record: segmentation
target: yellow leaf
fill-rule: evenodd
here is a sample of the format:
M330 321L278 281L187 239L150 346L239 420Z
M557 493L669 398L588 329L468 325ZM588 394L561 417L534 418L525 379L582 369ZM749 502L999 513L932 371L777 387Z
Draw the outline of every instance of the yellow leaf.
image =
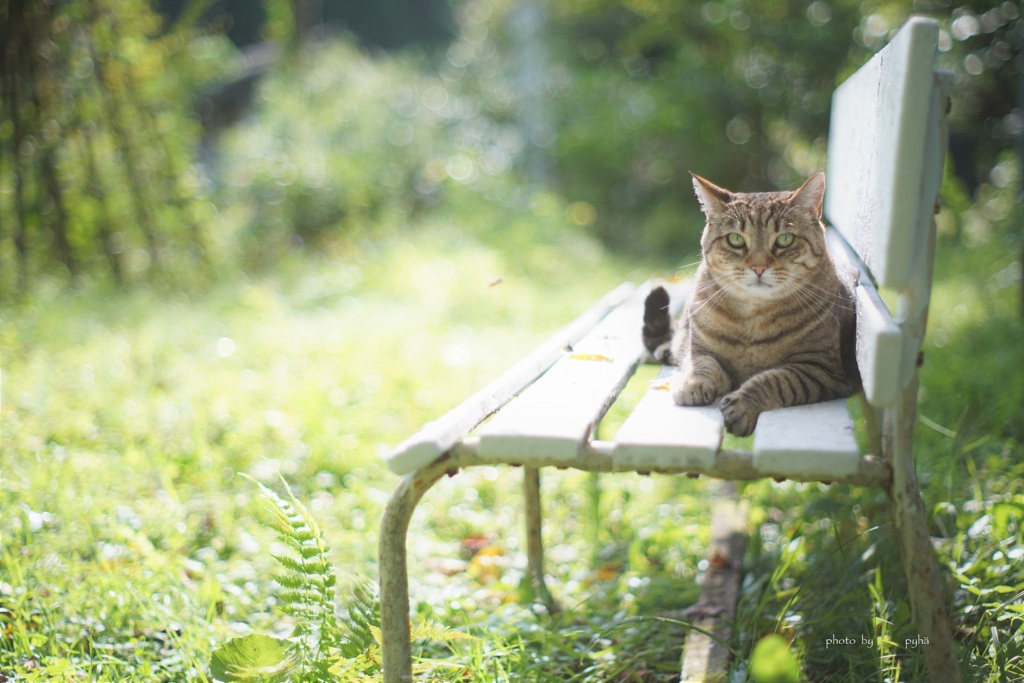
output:
M613 359L603 355L599 354L575 353L570 356L571 359L589 361L597 361L612 362Z

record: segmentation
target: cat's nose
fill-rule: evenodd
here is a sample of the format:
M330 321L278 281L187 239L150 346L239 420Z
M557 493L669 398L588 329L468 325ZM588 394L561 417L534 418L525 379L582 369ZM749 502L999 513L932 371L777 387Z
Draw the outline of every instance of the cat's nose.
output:
M763 266L757 265L759 266L751 266L751 270L753 270L759 278L760 278L767 269L767 266Z

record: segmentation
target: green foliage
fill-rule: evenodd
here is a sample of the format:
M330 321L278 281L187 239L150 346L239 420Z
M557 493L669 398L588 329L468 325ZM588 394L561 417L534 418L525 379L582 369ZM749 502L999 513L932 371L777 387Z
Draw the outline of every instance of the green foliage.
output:
M235 683L249 682L254 683L269 683L284 680L288 672L295 664L288 646L283 641L269 636L254 634L233 639L213 653L210 668L212 677L220 681Z
M617 245L634 242L638 222L647 247L668 248L678 256L696 251L702 224L691 192L689 170L737 189L754 190L790 186L824 165L823 142L827 129L829 100L838 73L850 59L863 61L865 50L849 42L850 30L860 16L857 3L830 3L829 21L812 22L804 2L773 2L754 5L711 3L612 3L597 1L570 5L552 3L551 33L560 36L552 58L571 75L553 103L559 134L554 150L559 182L568 195L585 199L598 206L600 233Z
M297 9L293 9L293 4L285 0L264 0L264 5L266 13L266 25L263 31L263 37L268 40L280 44L296 44L299 38L296 23L295 13Z
M227 133L221 143L220 175L223 185L219 201L229 209L221 238L249 263L276 259L290 247L305 243L319 249L341 240L359 239L406 224L414 210L433 201L445 172L444 117L424 105L421 96L434 93L439 102L449 97L438 82L399 60L370 58L343 41L307 47L279 66L259 87L257 115ZM428 181L426 168L436 156L441 175Z
M370 581L361 581L356 583L346 605L348 617L341 622L343 637L339 650L343 658L355 659L363 655L379 643L380 605L377 583Z
M4 79L0 128L0 280L5 294L29 281L21 298L0 304L0 355L3 359L0 455L0 679L152 681L242 676L241 662L281 669L248 675L314 680L380 680L379 612L373 582L357 581L339 602L328 547L344 549L346 574L372 576L384 493L395 484L377 454L465 398L613 285L650 276L651 263L625 262L584 233L641 250L667 244L664 259L693 250L700 221L686 184L690 167L736 187L787 184L821 162L825 92L889 38L909 3L608 3L603 0L548 4L545 29L560 39L543 43L551 81L527 98L520 75L529 39L516 22L517 2L473 2L455 8L459 33L439 64L417 54L366 54L343 40L298 48L260 83L251 117L222 136L208 185L190 156L199 132L187 110L196 88L230 73L236 55L220 36L198 36L188 22L162 29L142 2L20 3L28 29L10 42L14 2L0 9L7 55L34 62L37 79ZM536 610L523 590L516 471L480 467L438 484L418 512L410 539L419 676L432 681L675 681L686 625L662 613L694 603L707 535L707 483L674 478L545 473L546 544L553 590L569 611L551 620ZM1024 531L1024 386L1020 308L1020 178L1005 138L1015 120L1000 109L1015 71L1000 47L1020 25L1007 8L978 4L943 13L943 62L959 72L953 122L964 131L981 121L968 104L993 113L991 140L977 146L978 191L946 183L916 442L935 541L950 580L961 661L968 681L1024 676ZM757 644L777 633L810 678L831 682L925 679L896 550L879 529L890 521L876 492L764 482L745 486L754 531L736 628L734 679L753 674ZM248 273L179 291L143 282L202 274L201 257ZM857 636L857 647L826 647L832 634ZM483 558L459 553L482 537L489 545ZM26 37L50 36L35 53L24 52ZM99 272L139 286L110 289ZM551 128L530 128L537 103ZM273 522L258 524L260 489ZM282 472L298 492L273 493ZM71 270L82 273L77 293L64 289ZM141 199L153 206L150 222L137 218ZM601 428L611 434L624 406Z
M331 652L341 644L341 631L335 611L335 591L336 577L328 555L329 547L317 522L305 507L297 500L289 487L282 481L285 491L283 497L259 482L255 482L275 517L274 527L278 540L291 550L291 555L273 555L284 571L273 575L281 589L277 594L280 611L295 622L289 638L289 655L297 664L296 680L312 680L316 673L326 670ZM357 611L349 616L355 620L364 615ZM358 629L366 629L370 625L364 622L357 625Z
M973 179L985 179L1020 128L1013 99L1018 68L1011 56L1023 21L1015 5L996 1L960 3L951 10L948 2L862 2L858 0L679 3L591 1L571 3L547 2L550 70L557 75L547 83L547 105L555 140L550 152L556 184L567 197L589 201L597 210L596 233L620 248L669 249L677 257L696 251L702 223L688 185L691 170L731 188L753 191L794 188L800 179L824 166L830 99L834 87L884 45L911 13L935 16L942 25L940 65L956 73L952 127L957 140L957 169ZM993 128L994 136L980 130L984 124Z
M274 518L272 526L278 540L291 551L291 555L273 555L283 570L272 577L280 588L277 593L278 609L293 622L292 631L286 640L263 635L252 635L236 638L214 651L210 665L212 676L223 681L284 681L309 682L326 680L342 643L343 630L335 612L335 572L328 556L329 547L316 520L282 480L284 496L255 481ZM375 625L364 620L372 611L350 611L349 618L356 623L349 629L357 633L367 631Z
M1024 211L1019 200L1021 183L1017 166L1011 154L1004 153L993 171L993 182L980 185L973 203L962 186L948 177L941 195L945 208L937 217L939 234L936 273L945 286L936 290L931 309L942 313L932 315L923 350L926 358L922 370L922 414L934 423L953 429L962 446L971 446L971 438L964 442L965 434L1010 436L1018 446L1024 442L1024 416L1018 407L1024 402L1024 384L1009 381L998 393L982 387L984 377L996 376L999 367L1018 367L1024 364L1024 344L1019 322L1022 310L1021 263L1022 235L1018 227L1024 224ZM930 429L925 435L933 449L940 434ZM986 273L983 279L975 279L969 273ZM945 453L948 447L944 444L938 452ZM959 402L947 400L955 395Z
M279 541L292 550L292 555L274 555L283 570L272 577L281 588L277 593L278 609L293 622L292 633L285 639L255 634L232 639L212 653L210 665L212 677L226 683L279 683L327 683L338 680L367 683L380 680L382 659L379 602L375 583L358 582L343 619L337 617L334 598L335 570L328 557L329 548L316 520L283 480L284 496L253 479L275 518L272 526ZM412 628L412 638L444 644L475 639L471 636L431 622L423 622ZM416 668L419 673L429 672L433 667L429 661L421 661Z
M203 680L215 644L227 643L239 628L282 638L297 622L279 610L277 575L291 573L272 554L300 559L276 534L278 521L243 472L270 487L283 472L318 523L325 544L344 551L346 575L369 577L376 573L376 530L388 490L396 483L376 454L472 393L627 274L627 268L564 225L566 206L545 195L534 200L529 221L513 211L482 214L502 226L493 243L475 240L458 222L420 222L401 238L367 243L343 260L297 258L275 273L221 284L189 297L139 289L127 293L98 288L69 295L53 284L0 307L0 354L4 358L0 515L0 671L101 681ZM476 467L437 484L419 510L410 538L414 623L487 634L479 640L417 643L431 676L486 681L676 680L685 626L661 621L661 611L693 604L707 541L708 484L683 478L544 472L545 534L552 589L568 611L551 621L521 600L520 482L516 470ZM1006 587L1024 586L1020 508L1024 475L1014 398L1022 388L1011 368L1021 336L1010 217L983 225L1003 204L1002 188L962 231L942 234L922 385L922 418L916 440L933 527L951 583L965 669L973 680L994 682L1021 663L1021 614ZM905 595L896 549L881 528L890 521L878 492L762 482L744 487L753 529L736 632L737 670L748 671L753 646L766 634L782 634L809 674L829 683L871 680L883 662L907 680L925 680ZM329 665L376 677L375 646L364 630L357 648L349 620L375 624L372 586L360 581L334 601L342 646ZM460 554L460 539L492 535L489 574ZM873 638L873 647L824 647L831 634Z
M64 274L103 273L121 282L135 282L156 271L166 278L190 272L204 259L210 210L205 181L194 160L200 132L191 110L193 91L225 68L223 49L211 49L217 40L204 38L186 21L166 31L146 0L4 3L3 16L3 89L0 93L0 212L5 216L0 231L0 292L17 291L56 265Z
M750 674L755 683L798 683L800 679L800 667L784 638L778 635L768 635L761 639L755 647L751 656L750 667Z
M5 61L4 125L0 126L0 157L10 171L0 178L0 208L8 216L0 242L7 291L22 287L42 271L103 272L130 283L155 270L174 282L191 281L198 261L248 268L270 264L300 245L327 251L406 226L427 209L477 209L492 204L525 207L538 186L557 192L570 219L617 249L677 259L696 252L702 221L688 184L690 169L736 189L790 187L824 163L830 94L836 83L884 45L912 11L936 16L942 24L940 63L957 73L952 121L955 166L972 191L999 170L1000 158L1020 127L1011 96L1018 68L1011 56L1022 18L1013 3L877 2L646 3L477 0L452 7L455 36L443 52L360 52L349 37L296 41L301 32L291 3L267 2L266 35L293 47L256 84L249 117L218 140L207 130L205 165L194 162L201 135L191 108L205 84L238 78L240 60L222 36L197 32L198 3L169 28L140 0L113 5L101 3L17 4L8 10L13 60ZM50 46L45 50L29 50L32 41ZM473 233L493 229L479 220Z

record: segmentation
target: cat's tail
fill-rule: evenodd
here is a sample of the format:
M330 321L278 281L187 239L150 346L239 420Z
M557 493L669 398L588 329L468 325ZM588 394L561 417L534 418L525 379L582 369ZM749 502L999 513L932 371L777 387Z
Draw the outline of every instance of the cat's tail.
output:
M673 323L669 309L669 295L665 288L659 286L653 289L646 298L643 322L642 337L644 346L655 360L667 365L673 364L672 351Z

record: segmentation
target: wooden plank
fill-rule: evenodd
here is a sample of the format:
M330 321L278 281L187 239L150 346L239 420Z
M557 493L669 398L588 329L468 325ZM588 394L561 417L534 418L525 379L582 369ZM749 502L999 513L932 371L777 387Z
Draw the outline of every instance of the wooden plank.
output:
M763 412L760 416L754 433L753 456L754 467L765 476L775 476L801 478L824 477L846 477L857 472L860 461L860 453L854 434L853 423L844 399Z
M947 72L935 73L930 112L927 125L924 167L921 183L922 207L928 207L927 211L922 210L919 229L923 240L921 247L922 258L917 261L910 285L901 293L897 306L897 316L900 321L903 339L903 355L901 363L900 387L906 386L916 375L918 354L925 335L934 264L936 233L934 210L938 205L939 191L942 181L947 144L946 113L950 104L949 97L953 76Z
M613 290L577 319L561 330L521 361L457 407L436 421L427 424L418 432L395 448L386 458L388 466L395 473L401 475L420 469L446 452L487 417L504 405L562 357L565 348L573 345L635 291L635 286L628 283Z
M720 493L712 505L712 537L700 600L694 606L682 611L681 618L693 620L693 625L700 629L691 631L686 638L680 677L681 683L705 683L713 681L725 681L729 668L730 652L727 647L732 639L742 575L742 561L747 545L747 507L737 500L735 483L723 481Z
M932 206L922 206L921 182L932 89L934 85L933 68L939 25L933 20L914 16L903 27L890 44L836 89L833 95L827 165L829 175L824 214L856 248L881 286L901 290L910 283L915 260L925 241L921 232L921 212L932 212Z
M479 429L479 453L486 458L508 458L528 465L532 460L548 462L572 459L578 454L596 425L638 366L644 351L640 335L644 303L649 287L643 287L612 312L541 377L507 405Z
M891 407L898 397L901 375L900 369L903 343L901 330L889 314L873 286L856 288L857 324L857 362L860 369L864 393L869 403L876 407Z
M664 367L616 435L612 455L617 467L625 469L684 467L688 466L710 468L714 465L715 456L721 444L723 429L723 418L718 406L696 407L681 407L673 401L669 387L669 380L674 371L672 367Z
M900 368L903 351L902 331L881 299L863 263L842 236L833 227L826 230L826 239L829 249L840 271L856 271L856 281L854 292L857 311L857 359L866 398L874 407L887 407L893 405L897 398L902 376Z

